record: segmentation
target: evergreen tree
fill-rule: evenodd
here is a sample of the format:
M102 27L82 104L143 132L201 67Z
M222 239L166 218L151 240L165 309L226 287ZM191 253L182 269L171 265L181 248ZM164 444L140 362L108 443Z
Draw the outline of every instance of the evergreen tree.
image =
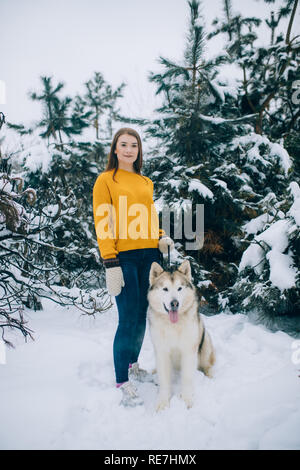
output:
M233 183L232 172L229 165L227 180L221 181L216 169L225 165L224 154L233 137L247 131L244 123L253 116L243 118L237 114L237 91L231 89L217 80L218 67L224 62L222 57L214 61L205 61L203 56L205 39L203 21L199 14L199 1L190 1L190 22L183 62L179 65L161 57L160 62L164 67L164 73L150 75L150 80L158 84L157 94L162 92L165 98L162 107L156 110L162 117L154 120L147 133L160 139L159 152L155 148L146 163L147 172L157 183L157 195L160 206L166 205L178 210L182 209L188 200L193 201L194 220L196 204L205 204L205 241L203 249L195 252L181 251L189 257L194 269L196 284L200 287L207 278L208 270L211 278L210 290L207 294L216 305L218 289L228 283L231 273L226 272L224 264L238 260L238 254L232 238L239 233L239 225L242 214L241 204L234 198L231 189ZM241 180L236 180L234 184L236 191L243 184ZM183 237L181 250L188 240ZM174 235L174 224L172 224L170 236Z
M222 308L228 306L232 312L245 312L256 310L261 318L273 318L282 315L294 316L299 314L300 284L299 267L300 197L300 191L297 182L292 180L291 176L293 172L292 162L288 154L279 144L273 143L265 137L250 135L236 140L232 148L233 152L243 150L242 154L244 174L240 175L245 181L242 194L249 219L241 228L244 237L237 240L238 248L243 250L242 257L238 265L232 265L237 273L237 278L233 285L224 289L220 294L219 303ZM287 179L292 182L287 186Z
M97 245L94 234L94 227L92 211L92 188L97 175L104 169L106 157L112 136L107 134L100 140L85 140L83 133L88 127L93 128L96 119L98 123L98 138L100 134L100 116L103 124L111 122L111 116L117 113L116 107L116 100L120 97L124 84L113 91L111 86L105 82L101 74L96 72L93 79L85 84L87 91L83 97L77 95L73 101L70 97L57 96L63 91L63 83L54 86L51 77L41 77L44 89L41 93L31 93L32 99L37 99L42 103L44 116L41 122L37 123L36 130L46 125L46 130L39 134L41 138L47 140L51 155L51 161L46 171L25 166L24 179L28 185L33 186L37 191L37 201L33 210L40 216L44 205L50 206L54 223L53 228L49 233L48 243L54 243L62 248L56 255L61 268L61 275L57 277L56 282L72 288L75 278L78 285L98 286L103 278L103 272L99 268L99 257ZM20 132L24 133L22 126L8 125ZM63 251L64 247L72 247L72 251ZM51 134L55 145L49 140ZM31 129L27 132L33 134L35 130ZM106 132L111 130L108 125Z
M243 94L241 102L243 113L253 112L257 114L255 125L255 131L260 134L264 132L274 138L288 135L293 129L297 129L297 121L299 117L299 110L294 107L292 100L292 88L295 81L300 78L299 63L299 56L300 48L298 36L293 36L292 31L295 21L295 17L298 4L298 0L284 0L276 15L271 10L271 18L265 21L271 32L269 46L256 47L257 34L254 28L260 26L261 20L255 17L243 18L239 15L231 16L231 1L224 1L224 9L226 13L224 20L214 19L215 30L209 34L208 39L220 34L230 34L230 41L226 49L228 53L226 60L230 63L234 63L241 68L243 79ZM289 16L289 21L285 37L281 31L276 37L276 31L281 25L282 20ZM274 3L274 0L264 0L268 3Z
M59 254L72 257L72 246L61 247L56 234L56 228L62 213L61 207L56 209L54 214L47 202L43 205L41 202L36 210L37 194L34 188L27 185L21 173L14 171L12 163L12 156L3 152L1 147L0 164L0 322L1 336L7 345L13 345L10 339L10 330L19 330L26 339L33 336L33 332L28 325L25 312L25 307L36 310L42 309L41 298L49 298L62 305L74 305L82 311L91 314L103 310L103 302L99 301L103 296L104 292L99 292L99 297L91 295L80 289L80 284L76 282L75 273L67 272L65 268L59 261ZM62 286L70 284L76 288L71 292ZM4 144L2 138L0 144ZM66 278L68 282L62 282Z
M8 133L18 132L20 139L20 149L13 155L12 164L7 165L11 155L2 151L5 137L0 140L0 150L2 170L0 174L0 236L3 243L4 256L0 268L0 305L3 310L9 305L11 312L21 311L24 306L37 309L41 308L40 297L46 296L64 305L75 305L85 313L95 313L111 307L106 291L100 287L104 284L104 271L99 264L99 253L95 235L92 208L92 188L98 173L103 169L104 161L112 135L107 134L103 141L85 141L82 133L90 127L93 110L88 108L88 101L78 95L73 101L69 96L62 97L63 83L54 84L51 77L42 77L43 90L39 93L31 92L30 97L42 103L43 119L30 129L20 124L7 123ZM107 123L110 123L115 111L116 100L121 94L122 85L115 93L107 83L101 101L102 108L98 108L99 116L103 117L107 111ZM6 190L15 181L20 181L24 187L34 188L35 204L24 208L13 199L19 200L19 196ZM15 270L16 264L26 281L22 280L20 290ZM14 323L5 309L5 321L10 328ZM7 283L14 292L7 304ZM21 316L17 327L23 327L23 320ZM30 330L22 328L23 335L29 334ZM112 132L108 124L105 132ZM5 272L11 272L10 278ZM21 194L29 194L27 190Z
M250 219L258 217L266 211L265 202L271 192L280 206L285 204L288 185L293 182L294 170L293 161L279 143L274 143L266 136L259 137L265 127L272 135L269 115L266 126L262 127L262 118L266 113L266 106L244 107L245 89L247 93L251 82L263 73L254 59L255 53L254 43L257 37L255 30L262 20L254 17L232 16L231 1L223 2L227 21L214 20L215 30L208 39L221 32L228 36L227 55L222 54L212 61L203 59L204 37L203 22L198 14L199 1L188 2L190 9L190 23L183 63L175 63L161 57L160 62L164 68L164 73L151 74L149 79L157 84L157 93L164 93L164 103L157 111L159 117L152 122L148 129L148 134L159 139L159 145L152 150L146 162L147 174L156 181L158 207L169 206L176 209L182 208L188 199L194 204L205 204L205 222L204 245L198 252L185 250L185 238L176 244L180 254L190 257L194 273L194 279L201 292L214 308L223 308L226 299L228 307L238 305L243 310L241 298L236 295L236 283L243 275L238 268L247 245L244 229ZM244 79L233 88L228 86L222 75L222 64L234 61L241 66ZM258 90L269 96L272 86L272 75L267 74ZM284 310L278 303L278 287L274 285L274 304L282 314ZM266 307L265 311L272 314L267 308L268 298L262 296L260 307ZM254 275L248 288L253 291L258 281ZM286 298L293 298L294 294L290 291L285 293ZM174 222L169 235L174 236ZM291 289L297 289L297 283Z
M32 100L41 102L43 107L43 118L37 126L44 129L40 135L44 138L48 138L48 144L51 136L55 142L59 141L60 145L58 149L63 150L62 132L69 136L72 132L69 123L68 111L71 103L71 98L67 96L63 100L57 95L65 85L60 81L54 88L53 86L51 77L42 76L41 78L43 89L41 93L31 92L29 95Z
M114 92L110 84L106 83L101 73L95 71L94 77L85 83L86 91L82 101L91 112L90 117L93 123L93 126L96 130L96 138L98 141L102 130L102 138L106 137L110 138L112 134L111 122L116 113L115 107L117 98L122 97L122 92L125 85L123 82ZM101 123L101 119L107 110L108 112L106 123ZM106 130L105 136L103 130Z

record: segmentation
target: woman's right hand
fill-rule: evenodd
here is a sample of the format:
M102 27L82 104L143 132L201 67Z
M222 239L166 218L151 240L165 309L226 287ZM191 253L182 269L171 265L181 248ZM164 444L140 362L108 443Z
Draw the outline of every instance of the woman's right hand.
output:
M116 267L112 267L106 268L106 287L110 295L115 296L119 295L122 289L125 285L122 269L120 266L114 266Z

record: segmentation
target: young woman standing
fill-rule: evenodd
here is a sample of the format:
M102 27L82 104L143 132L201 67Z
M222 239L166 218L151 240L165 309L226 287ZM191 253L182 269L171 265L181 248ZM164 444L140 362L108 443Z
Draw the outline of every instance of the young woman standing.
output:
M160 263L161 259L160 253L166 253L169 245L171 251L174 246L173 242L158 225L158 217L153 201L153 183L151 179L142 175L141 170L143 161L142 154L142 144L139 134L131 128L122 128L115 135L112 142L107 166L104 172L98 176L93 189L93 205L94 219L99 249L106 271L106 285L110 295L115 296L119 317L119 321L113 344L114 363L117 387L122 390L123 396L121 403L127 406L135 406L143 403L133 383L129 380L129 376L141 381L148 381L152 379L151 375L139 367L138 358L144 337L146 325L146 314L148 305L147 296L151 264L155 261Z

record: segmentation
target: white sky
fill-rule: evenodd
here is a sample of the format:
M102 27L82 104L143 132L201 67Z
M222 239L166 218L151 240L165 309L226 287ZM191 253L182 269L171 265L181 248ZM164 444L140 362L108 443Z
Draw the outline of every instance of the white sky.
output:
M119 101L122 111L129 116L147 116L159 104L154 95L155 87L146 80L149 71L160 71L157 60L160 55L175 60L181 59L184 47L189 15L189 8L187 0L21 0L0 0L0 79L6 84L5 104L0 105L0 109L6 115L7 121L28 124L33 120L38 120L41 115L41 105L32 101L26 96L29 90L39 91L41 87L39 76L44 75L52 75L55 83L62 80L66 85L61 95L83 93L83 83L91 78L95 70L99 71L114 88L124 81L128 84L125 90L125 98ZM233 7L244 14L262 17L262 14L274 8L267 5L261 0L233 0ZM213 18L222 16L222 0L202 0L202 12L209 32ZM222 37L212 42L208 50L210 55L222 50ZM268 44L270 38L265 35Z

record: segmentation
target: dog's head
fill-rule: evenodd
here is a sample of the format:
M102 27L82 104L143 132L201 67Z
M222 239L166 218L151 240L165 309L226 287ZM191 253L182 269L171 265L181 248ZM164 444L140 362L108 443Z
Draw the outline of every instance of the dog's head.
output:
M171 322L175 324L178 320L180 315L189 309L195 299L194 293L195 289L192 283L191 269L189 261L185 260L176 270L166 271L156 262L152 262L149 278L150 286L148 292L148 299L150 307L156 312L161 314L168 315Z

